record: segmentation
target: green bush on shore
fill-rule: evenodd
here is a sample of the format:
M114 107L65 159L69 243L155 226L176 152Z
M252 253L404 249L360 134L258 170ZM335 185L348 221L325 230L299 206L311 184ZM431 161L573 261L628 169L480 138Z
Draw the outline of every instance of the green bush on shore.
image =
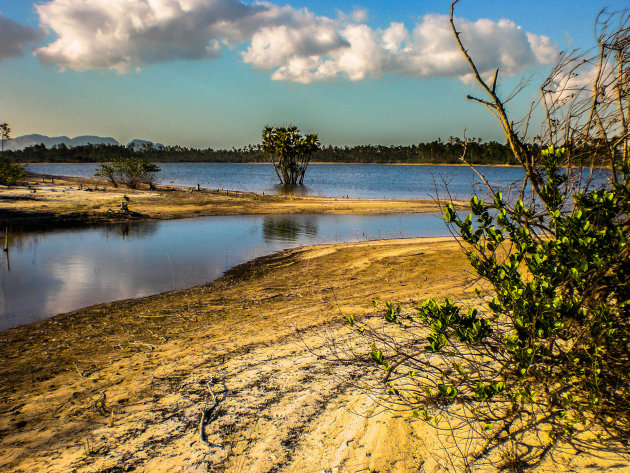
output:
M0 158L0 185L14 185L25 177L25 171L24 167L9 160L5 158Z

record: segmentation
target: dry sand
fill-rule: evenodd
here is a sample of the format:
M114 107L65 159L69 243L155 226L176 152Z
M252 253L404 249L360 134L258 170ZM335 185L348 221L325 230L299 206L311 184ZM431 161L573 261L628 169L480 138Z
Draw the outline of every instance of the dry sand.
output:
M226 276L206 286L92 307L0 333L1 376L0 463L2 471L225 471L321 471L335 467L347 472L369 468L384 471L407 471L424 460L419 444L423 437L409 436L415 423L389 414L369 419L379 408L355 389L349 379L362 374L355 368L326 361L321 350L331 332L344 328L342 313L364 314L373 310L371 300L390 298L403 301L458 292L464 267L454 241L400 240L291 250L234 268ZM219 401L206 430L210 448L199 440L200 410L211 403L210 388ZM446 258L451 261L449 273L439 270Z

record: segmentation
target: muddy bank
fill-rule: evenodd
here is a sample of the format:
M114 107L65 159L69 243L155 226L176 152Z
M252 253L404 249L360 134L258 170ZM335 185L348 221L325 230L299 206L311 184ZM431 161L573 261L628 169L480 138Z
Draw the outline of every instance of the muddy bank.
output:
M116 188L106 181L94 179L32 175L23 185L0 188L0 227L10 227L15 230L88 225L142 219L171 219L200 216L226 215L276 214L373 214L427 212L439 210L438 205L430 200L404 200L354 199L270 195L224 190L214 190L164 186L158 186L153 190Z

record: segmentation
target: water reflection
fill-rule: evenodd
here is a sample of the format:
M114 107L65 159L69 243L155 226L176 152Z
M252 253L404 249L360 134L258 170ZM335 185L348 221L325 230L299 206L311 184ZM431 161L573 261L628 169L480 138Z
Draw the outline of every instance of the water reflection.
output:
M8 233L8 240L7 242L8 250L15 249L22 250L27 245L35 239L37 239L40 232L33 232L29 233L21 230L19 231L12 231Z
M263 237L265 242L281 241L294 242L301 236L315 237L318 233L318 226L315 216L291 217L264 217L262 228Z
M72 228L65 230L54 229L50 230L42 229L30 232L21 230L8 232L8 245L9 249L22 250L38 245L41 239L46 239L48 235L63 232L70 234L83 231L95 231L101 233L105 238L140 239L144 239L151 238L158 230L158 222L146 221L130 221L96 226L92 227Z
M99 227L28 233L9 233L9 255L0 257L0 330L28 323L93 304L120 299L139 297L170 290L190 287L211 281L233 266L286 248L312 244L399 237L440 236L448 234L439 214L411 214L372 216L319 215L240 216L208 217L156 222L137 222Z
M307 196L311 194L310 190L307 186L301 185L297 185L279 184L272 187L274 193L281 195L290 196Z
M105 237L122 237L123 239L130 238L149 238L157 232L158 228L157 222L148 222L141 221L137 222L125 222L117 224L111 224L104 227L98 227Z
M7 267L7 271L9 272L11 271L10 258L9 252L8 248L5 248L3 252L4 253Z

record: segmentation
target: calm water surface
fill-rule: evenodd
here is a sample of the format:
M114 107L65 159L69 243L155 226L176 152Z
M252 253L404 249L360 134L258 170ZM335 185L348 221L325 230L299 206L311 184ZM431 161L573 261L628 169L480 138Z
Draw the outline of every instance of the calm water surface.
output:
M408 165L326 164L312 164L306 173L304 193L315 196L390 199L424 199L444 194L444 184L448 183L449 190L455 198L469 198L481 181L469 167L429 165L425 166ZM193 163L161 163L160 184L193 187L199 183L203 188L235 190L262 193L278 193L277 179L271 164ZM96 164L53 164L49 165L30 165L29 170L40 173L84 177L92 177ZM489 166L482 168L487 179L494 184L505 186L523 178L522 168Z
M262 216L212 217L162 222L140 223L79 230L17 235L13 235L9 255L0 255L0 330L100 302L136 297L197 285L215 279L230 267L256 257L290 247L320 243L399 237L434 236L448 234L438 215L416 215L367 217L361 216ZM457 166L421 166L399 165L316 164L310 166L305 181L304 193L317 196L398 199L443 196L446 184L453 198L467 199L479 189L480 180L470 168ZM183 186L196 186L255 192L279 192L271 164L162 163L161 184ZM31 171L56 175L93 176L95 164L62 165L30 165ZM516 167L483 167L482 171L493 185L508 186L523 179L523 171Z
M324 215L207 217L179 220L112 225L86 229L17 234L10 236L8 254L0 254L0 330L28 323L97 303L142 296L199 285L217 278L230 267L257 257L291 247L322 243L389 238L448 235L443 222L438 214L413 214L409 215L368 216Z

